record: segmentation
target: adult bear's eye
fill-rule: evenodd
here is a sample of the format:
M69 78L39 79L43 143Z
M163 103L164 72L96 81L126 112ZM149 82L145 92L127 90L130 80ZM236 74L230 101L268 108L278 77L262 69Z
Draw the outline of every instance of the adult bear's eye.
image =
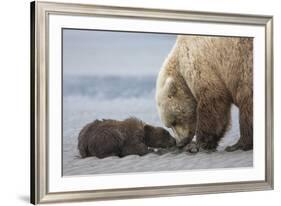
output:
M173 126L176 126L176 121L174 121L170 124Z

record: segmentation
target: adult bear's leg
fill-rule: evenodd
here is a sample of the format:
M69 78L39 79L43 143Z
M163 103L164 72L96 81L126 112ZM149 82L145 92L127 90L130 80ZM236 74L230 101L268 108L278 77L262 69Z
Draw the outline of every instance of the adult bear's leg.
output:
M231 105L229 100L225 97L219 96L221 97L211 97L206 96L206 97L201 99L198 103L197 110L197 120L196 137L198 145L200 148L211 151L215 151L217 147L220 140L226 131L229 124L230 114L230 107Z
M240 149L247 151L245 150L251 150L253 147L253 108L252 97L246 97L241 100L239 107L239 118L240 134L240 138L237 143L233 145L226 148L226 151L230 151L228 152L234 151Z

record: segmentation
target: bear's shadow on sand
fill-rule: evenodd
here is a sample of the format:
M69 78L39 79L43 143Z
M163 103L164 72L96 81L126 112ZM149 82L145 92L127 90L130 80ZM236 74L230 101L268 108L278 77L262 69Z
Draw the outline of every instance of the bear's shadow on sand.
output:
M114 158L114 157L118 159L120 158L120 159L132 156L139 156L139 158L144 157L151 154L158 155L160 155L159 156L168 154L177 155L184 154L190 156L196 156L196 154L202 154L223 153L228 153L223 150L215 151L209 151L200 149L198 152L191 152L187 151L185 147L180 147L182 148L177 147L173 147L169 148L149 148L150 152L144 155L127 155L122 157L116 156L110 156L103 158L94 157L100 160L106 159L109 158ZM75 159L83 159L78 153L76 156L75 154ZM88 157L88 158L92 158L94 156L90 157L92 156Z
M192 156L198 154L210 154L216 152L217 152L221 153L225 151L209 151L200 149L200 151L196 152L190 152L186 150L186 148L182 147L184 148L173 147L171 148L156 148L151 150L154 150L150 152L153 154L160 155L164 155L169 153L175 155L180 154L184 154Z

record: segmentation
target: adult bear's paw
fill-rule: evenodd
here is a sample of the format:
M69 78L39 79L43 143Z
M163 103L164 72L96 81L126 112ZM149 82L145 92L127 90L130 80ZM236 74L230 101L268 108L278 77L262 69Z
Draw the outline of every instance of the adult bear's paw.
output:
M202 135L204 136L199 136L197 140L198 142L199 147L208 152L213 152L217 151L216 149L218 145L218 141L216 136L212 135Z
M237 143L231 146L226 147L225 151L230 152L232 152L238 150L242 150L246 151L251 150L253 149L253 145L252 143L248 144L244 144L240 142L242 141L238 141Z
M198 142L193 141L192 142L186 145L183 149L183 150L193 154L198 153L200 148L198 144L196 143Z

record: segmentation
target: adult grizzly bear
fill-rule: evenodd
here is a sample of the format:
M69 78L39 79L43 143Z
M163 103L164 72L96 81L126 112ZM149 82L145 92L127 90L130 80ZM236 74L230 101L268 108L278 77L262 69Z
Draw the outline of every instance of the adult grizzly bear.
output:
M208 150L215 150L220 140L225 133L230 123L230 112L231 104L235 104L239 109L240 138L237 143L226 148L227 151L233 151L238 149L249 150L253 148L253 39L245 37L222 37L200 36L186 36L178 36L174 47L165 61L162 68L159 73L157 81L156 101L158 110L161 120L166 127L171 128L174 132L178 145L184 145L190 142L195 135L199 147Z
M89 156L95 156L99 158L104 158L110 156L118 156L122 157L128 155L134 154L139 155L145 155L151 151L148 147L163 148L168 148L176 145L176 143L173 137L164 129L160 127L156 127L146 124L138 119L136 118L128 118L127 120L121 121L107 119L105 120L97 120L91 123L86 125L81 131L78 138L78 147L80 154L82 158Z

